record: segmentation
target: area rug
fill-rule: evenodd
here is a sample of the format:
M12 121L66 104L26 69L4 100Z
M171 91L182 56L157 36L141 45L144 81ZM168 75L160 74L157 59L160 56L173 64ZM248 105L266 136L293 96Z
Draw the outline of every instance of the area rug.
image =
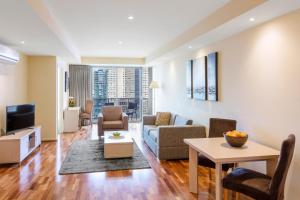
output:
M151 168L149 164L138 147L134 141L134 154L132 158L108 159L104 159L104 145L102 140L77 140L72 144L68 153L63 163L59 172L60 175L69 174L83 173L98 172L102 172L119 170L142 169L147 168Z

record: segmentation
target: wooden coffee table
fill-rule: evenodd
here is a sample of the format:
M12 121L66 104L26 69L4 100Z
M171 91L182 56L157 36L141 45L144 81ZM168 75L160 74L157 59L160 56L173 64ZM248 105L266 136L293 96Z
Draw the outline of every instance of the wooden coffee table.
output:
M114 137L112 133L116 131L106 131L104 133L104 158L121 158L132 157L133 155L133 140L131 134L127 131L117 131L121 133L121 136L119 137Z

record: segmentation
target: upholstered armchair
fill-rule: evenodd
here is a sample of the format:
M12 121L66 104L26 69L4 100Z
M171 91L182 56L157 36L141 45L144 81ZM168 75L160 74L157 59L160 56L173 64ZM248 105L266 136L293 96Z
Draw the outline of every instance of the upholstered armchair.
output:
M85 106L84 111L80 113L80 127L81 127L84 121L87 120L91 126L93 125L92 118L93 102L92 100L87 100L85 104Z
M102 113L99 114L98 119L98 135L100 136L104 135L104 130L128 130L128 116L124 113L122 111L122 107L120 106L103 106L102 109Z

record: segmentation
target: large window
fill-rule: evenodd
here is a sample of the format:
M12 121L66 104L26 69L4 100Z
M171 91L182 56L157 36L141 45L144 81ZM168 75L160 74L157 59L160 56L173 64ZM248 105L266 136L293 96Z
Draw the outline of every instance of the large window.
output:
M143 114L152 114L152 99L151 94L149 88L149 84L152 78L152 68L136 67L117 67L113 66L109 67L105 66L96 66L92 68L92 95L94 102L94 107L93 118L96 119L99 113L104 105L118 105L122 106L124 112L128 114L130 121L140 121Z

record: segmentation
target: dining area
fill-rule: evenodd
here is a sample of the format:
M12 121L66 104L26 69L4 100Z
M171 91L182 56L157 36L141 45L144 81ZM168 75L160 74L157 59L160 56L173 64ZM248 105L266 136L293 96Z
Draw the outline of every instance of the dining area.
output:
M211 169L215 169L215 200L228 199L228 190L233 191L234 199L239 199L239 194L243 194L252 198L261 200L272 199L284 199L284 189L286 177L293 157L295 145L295 135L291 134L282 142L281 149L275 149L251 139L253 138L248 139L248 135L244 133L238 133L234 134L232 130L236 130L236 120L212 118L210 120L209 133L207 138L200 138L184 139L184 143L189 146L189 167L188 172L189 176L189 191L194 194L198 194L199 188L198 182L202 175L198 171L198 167L200 166L209 168L210 178L211 180ZM244 163L250 162L261 161L265 162L265 169L260 169L257 171L246 168Z

